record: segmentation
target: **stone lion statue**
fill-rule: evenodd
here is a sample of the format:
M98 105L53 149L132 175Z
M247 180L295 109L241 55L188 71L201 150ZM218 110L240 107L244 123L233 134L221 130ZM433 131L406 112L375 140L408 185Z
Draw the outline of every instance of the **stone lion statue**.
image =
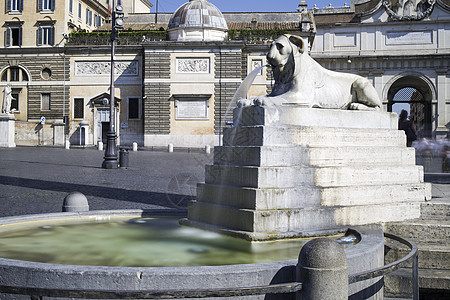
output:
M299 36L285 34L276 39L272 44L267 55L268 62L272 67L275 82L272 91L269 95L248 99L242 99L237 102L238 107L254 105L261 106L270 106L282 104L293 104L315 108L340 109L365 110L378 110L381 106L381 102L375 89L368 80L358 75L331 71L324 68L307 54L307 43Z

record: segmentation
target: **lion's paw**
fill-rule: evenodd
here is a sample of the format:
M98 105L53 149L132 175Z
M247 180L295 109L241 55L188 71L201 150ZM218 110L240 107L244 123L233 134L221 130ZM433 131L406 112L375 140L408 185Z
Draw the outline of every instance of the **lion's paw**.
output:
M249 99L241 99L236 102L237 106L237 107L241 108L239 107L244 107L253 105L253 100Z
M361 103L351 103L349 107L349 110L359 110L372 111L376 111L381 109L378 107L372 107L365 105Z

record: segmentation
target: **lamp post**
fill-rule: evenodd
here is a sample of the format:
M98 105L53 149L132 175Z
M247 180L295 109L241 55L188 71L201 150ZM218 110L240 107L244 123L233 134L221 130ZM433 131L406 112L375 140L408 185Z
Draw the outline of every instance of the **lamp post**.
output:
M102 168L109 169L117 169L119 164L117 152L116 141L117 139L115 127L115 97L114 92L115 68L114 63L115 49L116 33L117 29L123 29L123 19L124 13L121 5L115 6L115 0L112 0L112 16L111 23L112 21L111 38L111 67L110 90L110 123L109 130L107 133L107 143L105 151L104 162L103 160Z

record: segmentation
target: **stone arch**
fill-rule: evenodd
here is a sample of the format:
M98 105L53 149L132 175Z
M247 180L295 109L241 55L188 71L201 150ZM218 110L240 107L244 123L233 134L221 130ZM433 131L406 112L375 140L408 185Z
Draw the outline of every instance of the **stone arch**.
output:
M2 80L5 78L3 77L6 71L12 67L17 67L21 69L25 74L26 78L26 80L20 80L23 81L28 81L26 82L32 81L32 77L30 72L27 68L20 64L15 65L11 64L9 64L0 69L0 81L4 82L9 80Z
M424 137L429 138L433 136L433 128L436 127L433 120L433 106L436 102L437 97L436 88L429 78L423 74L418 72L404 72L393 77L386 85L383 91L383 99L387 100L387 111L393 111L394 104L409 111L410 114L417 129L419 137Z

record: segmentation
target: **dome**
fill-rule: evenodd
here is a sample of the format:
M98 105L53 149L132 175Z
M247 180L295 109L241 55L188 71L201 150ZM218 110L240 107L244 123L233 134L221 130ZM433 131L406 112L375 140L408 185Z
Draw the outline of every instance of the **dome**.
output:
M226 22L221 12L217 7L205 0L190 0L190 1L180 6L171 17L168 25L169 37L172 40L199 41L211 41L224 40L228 29Z

